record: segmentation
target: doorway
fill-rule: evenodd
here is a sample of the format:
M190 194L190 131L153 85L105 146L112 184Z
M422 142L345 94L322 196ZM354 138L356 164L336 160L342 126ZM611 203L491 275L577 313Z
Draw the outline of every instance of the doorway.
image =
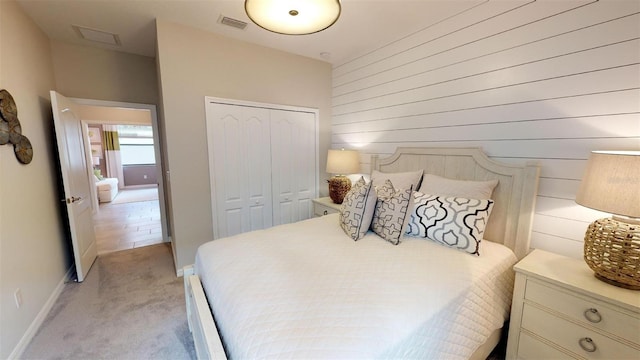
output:
M162 178L161 153L155 105L138 104L82 99L74 99L81 107L81 118L87 141L85 148L89 152L88 164L94 171L96 184L92 198L94 205L94 212L93 216L98 255L171 241L170 240L164 203L164 190ZM119 134L118 162L114 161L107 145L108 134L104 131Z

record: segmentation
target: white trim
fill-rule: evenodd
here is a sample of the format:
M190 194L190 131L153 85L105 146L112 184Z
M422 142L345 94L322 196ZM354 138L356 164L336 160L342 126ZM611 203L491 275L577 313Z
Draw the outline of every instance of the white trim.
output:
M85 161L87 164L87 175L89 178L91 199L92 207L92 212L95 216L99 211L99 204L97 187L95 186L94 175L94 170L92 158L91 147L91 143L87 141L88 137L88 128L91 123L85 120L80 119L81 125L82 138L82 142L84 146L85 152Z
M164 172L163 168L160 133L159 134L158 118L156 105L152 104L133 103L125 102L97 100L80 98L70 98L75 102L81 105L105 107L109 107L133 109L142 109L150 111L151 120L151 124L153 132L154 149L156 161L159 202L160 208L163 242L171 242L171 237L169 233L168 220L165 198ZM86 124L113 123L116 121L101 121L87 120ZM124 124L134 124L131 122L117 122ZM176 263L175 252L174 250L174 264ZM83 132L86 130L83 125ZM86 137L88 134L82 134Z
M44 304L13 350L8 356L8 360L17 359L21 358L28 345L32 341L38 330L39 330L50 311L62 292L66 283L70 281L73 272L76 266L71 266L53 291L49 298Z
M205 96L205 101L207 102L223 104L230 105L242 106L257 107L276 110L281 110L301 112L309 112L318 115L318 109L300 106L295 106L287 105L256 102L241 100L220 98L208 96Z
M140 185L131 185L125 186L121 189L125 190L129 190L146 189L157 188L157 184L142 184Z

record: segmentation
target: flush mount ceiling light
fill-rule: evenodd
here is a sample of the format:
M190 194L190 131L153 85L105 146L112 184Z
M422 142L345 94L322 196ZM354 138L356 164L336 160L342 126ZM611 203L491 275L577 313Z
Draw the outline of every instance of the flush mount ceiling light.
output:
M245 10L250 19L259 26L267 30L277 33L283 34L298 35L309 34L321 31L329 27L335 23L340 15L341 9L341 5L339 0L245 0Z

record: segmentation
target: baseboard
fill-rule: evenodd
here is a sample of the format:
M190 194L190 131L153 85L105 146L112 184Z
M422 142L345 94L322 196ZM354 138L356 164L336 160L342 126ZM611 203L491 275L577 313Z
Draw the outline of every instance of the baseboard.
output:
M8 358L9 360L21 358L27 347L41 326L62 292L66 283L69 282L75 268L72 265L53 291L49 298L38 313Z
M124 186L121 188L118 189L120 190L130 190L141 189L154 188L158 188L158 184L156 183L152 183L154 184L148 184L132 185Z
M195 274L194 264L189 265L185 266L177 271L178 275L178 277L181 277L193 275Z

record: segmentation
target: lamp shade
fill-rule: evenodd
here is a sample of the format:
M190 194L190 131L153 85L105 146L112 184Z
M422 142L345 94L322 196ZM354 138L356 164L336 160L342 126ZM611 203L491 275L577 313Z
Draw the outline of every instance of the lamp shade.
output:
M590 154L585 173L576 196L576 203L597 210L613 214L636 218L640 218L640 151L595 151Z
M321 31L329 27L335 23L340 15L341 9L341 5L339 0L245 0L245 10L250 19L259 26L267 30L277 33L295 35L309 34Z
M93 165L100 165L100 158L98 157L92 157L92 161Z
M358 152L354 150L339 150L329 149L328 154L326 172L332 174L339 174L341 175L357 173L359 170L360 161Z

